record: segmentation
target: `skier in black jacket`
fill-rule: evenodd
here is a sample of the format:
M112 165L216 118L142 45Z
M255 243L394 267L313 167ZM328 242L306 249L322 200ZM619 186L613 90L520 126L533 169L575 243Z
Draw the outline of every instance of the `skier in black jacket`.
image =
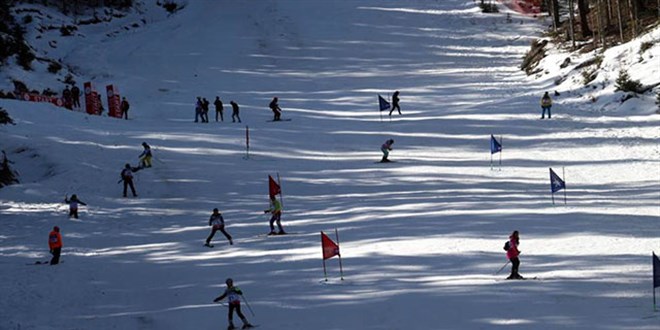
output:
M243 294L241 290L237 287L233 286L233 281L230 277L226 281L227 288L222 295L214 299L213 302L218 302L226 297L228 301L228 320L229 324L227 329L230 330L236 329L233 323L233 314L235 310L236 313L240 318L244 324L242 328L243 329L253 328L254 326L250 324L246 317L245 317L241 311L240 300Z

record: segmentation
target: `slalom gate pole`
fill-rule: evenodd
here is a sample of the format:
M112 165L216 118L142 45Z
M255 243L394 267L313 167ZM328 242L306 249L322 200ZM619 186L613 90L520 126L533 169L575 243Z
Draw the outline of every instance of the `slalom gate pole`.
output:
M255 315L251 307L248 302L247 297L246 299L245 295L242 295L244 302L245 300L246 305L250 311L253 317L254 315L255 317Z
M501 149L499 153L499 169L501 170L502 159L503 145L503 136L500 136L500 145Z
M279 172L277 172L278 186L279 184L280 190L280 201L282 209L283 211L284 207L283 196L282 190L283 191L281 183L280 178Z
M249 141L249 126L246 125L246 159L249 159L249 148L250 150Z
M338 254L340 269L340 274L342 282L344 280L343 275L343 270L341 258L341 248L339 248L340 253ZM339 241L339 238L337 229L335 228L336 237L338 248L340 243Z
M551 192L552 200L552 204L555 205L554 196L554 192Z
M490 166L492 172L493 169L493 158L492 153L491 151L490 162Z
M325 260L323 257L323 265L324 277L326 282L328 281L327 277L327 273L326 268Z
M496 275L500 273L511 261L509 260L494 274Z
M657 310L656 302L656 298L655 287L653 289L653 307L655 313Z
M563 178L562 178L564 181L564 197L565 205L567 204L566 191L567 189L566 188L565 171L563 166L562 168L562 172Z

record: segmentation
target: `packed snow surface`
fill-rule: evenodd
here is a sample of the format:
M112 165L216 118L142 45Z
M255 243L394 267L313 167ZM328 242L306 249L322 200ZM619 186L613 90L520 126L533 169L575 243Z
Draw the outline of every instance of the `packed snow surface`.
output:
M527 77L518 67L532 39L538 37L547 22L515 15L512 23L506 23L506 13L482 15L473 1L295 1L189 1L183 10L126 32L111 24L82 27L71 40L61 36L57 53L100 89L112 82L132 104L128 121L90 115L45 104L0 100L17 124L3 126L0 144L20 174L21 183L0 189L0 293L0 329L225 329L227 308L211 301L222 293L227 276L241 288L254 314L243 304L244 315L261 329L487 329L503 327L526 329L659 329L660 321L652 306L651 252L660 252L660 115L654 115L654 105L643 98L626 101L631 106L603 108L571 92L570 81L555 87L552 75ZM125 163L137 164L143 140L153 146L154 166L136 173L137 198L122 198L119 174ZM283 226L291 235L268 237L268 175L279 175L283 194ZM502 247L513 229L521 231L521 274L533 280L505 281L510 266L495 274L507 261ZM209 124L193 123L195 97L202 96L212 102L217 94L225 103L224 122L216 123L212 105ZM235 243L231 247L219 232L211 249L201 246L209 232L208 218L215 207L221 210ZM344 280L340 279L338 258L327 259L328 281L324 280L319 231L334 239L338 229ZM46 236L55 224L61 228L64 244L61 265L29 265L49 258ZM377 93L386 98L396 90L400 91L402 115L378 112ZM84 203L78 220L68 218L64 197L75 193ZM545 90L554 97L553 118L541 120L539 100ZM549 167L565 178L567 189L550 196ZM289 121L274 123L267 103L276 95ZM389 138L395 139L390 164L374 163L381 158L380 145ZM490 156L490 134L502 139L503 153ZM230 99L240 104L242 123L231 123ZM655 72L629 60L631 77ZM657 45L643 56L658 65ZM597 97L615 100L614 90L604 89ZM244 136L249 125L249 156Z

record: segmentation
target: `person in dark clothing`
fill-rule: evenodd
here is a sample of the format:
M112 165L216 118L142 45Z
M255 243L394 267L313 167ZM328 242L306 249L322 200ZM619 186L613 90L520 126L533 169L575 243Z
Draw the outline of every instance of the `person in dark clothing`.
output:
M235 122L235 119L238 119L238 122L241 123L241 120L239 114L239 106L236 102L232 100L230 103L232 107L232 122Z
M72 95L68 85L67 85L62 93L62 98L63 96L65 108L69 109L70 111L72 108Z
M551 119L551 114L552 100L548 92L545 92L541 100L542 114L541 120L545 118L546 109L548 114L548 118Z
M71 87L71 93L73 104L74 107L79 108L81 107L80 102L80 90L76 85L73 85L72 89Z
M516 229L509 237L509 247L507 251L507 258L511 261L512 265L511 272L510 276L506 279L525 279L518 273L519 269L520 261L518 257L520 253L518 249L519 241L519 233Z
M139 166L141 168L148 168L152 167L151 158L152 160L152 154L150 146L145 142L142 143L143 149L143 151L139 156L140 161Z
M58 226L54 226L53 230L49 233L49 237L48 241L50 253L52 254L52 258L49 265L57 265L59 262L61 251L63 245L62 241L62 237L60 233L60 229Z
M221 231L224 235L229 241L230 245L233 245L232 237L225 231L225 227L224 220L221 214L217 208L214 208L211 216L209 220L209 226L212 226L212 230L210 234L206 240L205 246L214 247L210 243L214 236L217 231Z
M274 113L274 117L273 121L279 121L280 119L281 113L282 111L278 104L278 98L276 97L275 96L271 102L270 102L269 106L273 113Z
M69 204L69 217L74 217L72 218L78 219L78 204L86 206L87 204L78 199L77 195L73 194L70 199L66 195L65 198L65 203Z
M140 169L138 168L134 168L129 165L131 164L125 164L125 168L122 170L121 175L121 181L123 181L123 197L127 197L127 189L129 186L132 192L133 196L133 197L137 197L133 182L133 175L132 173L136 172Z
M210 102L205 98L203 98L202 101L202 122L207 123L209 122L208 115Z
M392 107L389 113L389 116L391 116L393 111L396 109L400 115L402 114L401 111L399 104L399 91L395 91L392 96Z
M128 111L130 107L130 105L126 98L127 97L123 97L120 106L120 118L123 117L124 117L124 119L128 120Z
M220 100L218 96L216 96L216 98L214 102L214 104L216 112L215 119L217 123L218 121L218 116L220 117L220 121L224 121L223 115L223 111L224 109L222 101Z
M228 320L229 324L227 329L232 330L236 329L233 323L233 316L234 310L243 323L242 329L254 328L253 327L246 318L241 311L241 297L243 294L241 290L233 285L233 281L230 277L226 281L227 287L223 294L212 301L217 303L226 297L228 301Z

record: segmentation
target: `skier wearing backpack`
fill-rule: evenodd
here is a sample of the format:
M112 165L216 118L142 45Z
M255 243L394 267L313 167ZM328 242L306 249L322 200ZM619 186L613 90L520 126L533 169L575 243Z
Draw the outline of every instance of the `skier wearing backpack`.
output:
M214 247L210 243L214 236L217 231L221 231L224 235L229 241L230 245L233 245L232 237L225 231L225 227L224 220L221 214L217 208L214 208L211 216L209 220L209 226L212 226L212 230L209 236L208 236L204 245L208 247Z
M74 217L72 218L78 219L78 205L85 205L86 207L87 204L83 202L78 199L76 194L73 194L70 199L66 195L65 198L65 203L69 204L69 217Z
M137 197L133 182L133 175L132 173L136 172L140 169L138 168L134 168L130 166L131 165L127 163L121 173L121 180L119 181L123 181L123 197L127 197L127 189L129 186L132 192L133 196L133 197Z
M58 226L54 226L53 230L49 234L49 238L48 243L50 252L53 256L50 262L50 265L55 265L59 263L61 251L63 245L62 241L62 237L60 233L60 229Z
M545 92L540 102L541 103L542 111L542 115L541 120L545 118L546 109L548 114L548 118L551 119L551 114L552 100L548 92Z
M512 265L511 272L510 276L506 279L525 279L518 273L520 262L518 257L520 253L518 249L519 241L519 233L516 229L509 237L508 248L505 243L505 249L507 252L507 258L511 261Z
M243 325L242 329L246 329L254 327L246 318L241 311L241 297L243 294L241 290L233 285L233 281L230 277L226 281L227 287L223 294L212 301L217 303L226 297L228 301L228 320L229 324L227 328L229 330L237 329L236 328L233 323L233 314L235 310L236 313L242 321Z

